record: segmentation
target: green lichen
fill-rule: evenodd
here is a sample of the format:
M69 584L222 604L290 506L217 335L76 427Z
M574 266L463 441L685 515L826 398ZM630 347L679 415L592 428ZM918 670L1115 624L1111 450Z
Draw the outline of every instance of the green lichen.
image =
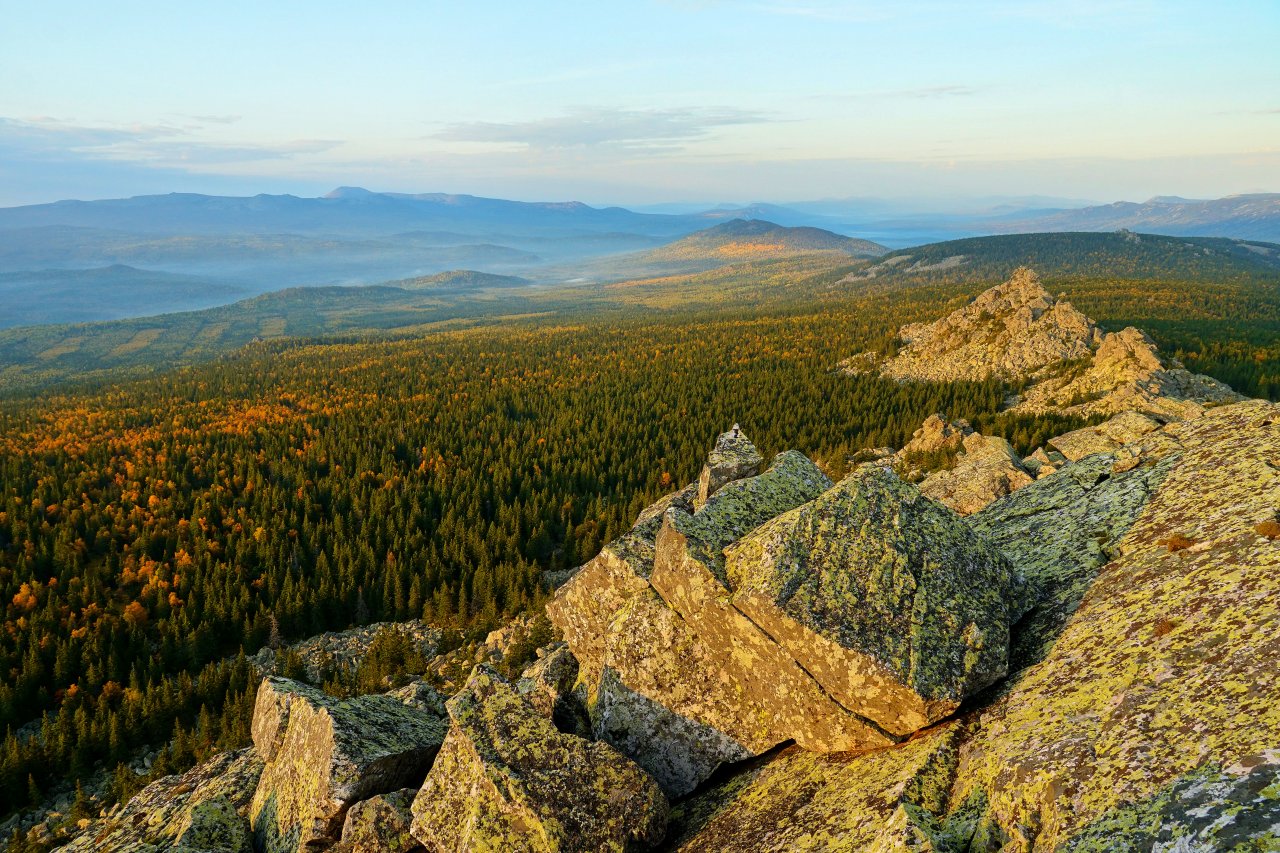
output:
M534 710L509 683L490 668L478 665L462 691L447 703L452 725L438 757L413 804L413 835L436 849L490 851L629 851L659 841L665 829L668 803L654 781L611 747L559 732L546 717Z

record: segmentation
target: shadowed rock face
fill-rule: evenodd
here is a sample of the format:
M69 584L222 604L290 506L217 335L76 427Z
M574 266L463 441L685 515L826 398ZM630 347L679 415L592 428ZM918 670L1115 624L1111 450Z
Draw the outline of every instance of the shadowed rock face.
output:
M341 701L286 679L269 677L260 688L253 730L257 749L269 756L255 791L250 813L257 846L267 853L296 853L337 839L348 808L357 801L419 782L443 740L445 725L436 714L383 695L369 695Z
M539 658L524 670L516 684L517 690L535 710L552 721L560 731L584 737L591 737L590 721L575 689L579 671L578 663L566 645L561 643L545 650L538 650Z
M334 853L412 853L423 850L422 844L412 837L410 830L412 817L411 805L416 793L416 789L406 788L394 792L378 795L357 803L349 809L345 818L340 843L329 849Z
M584 851L637 851L661 840L665 830L668 806L655 781L611 747L559 732L546 717L534 710L513 686L488 667L477 666L464 689L448 702L451 726L440 753L413 804L413 835L436 851Z
M727 564L733 604L777 641L846 708L901 737L952 713L962 700L1006 674L1009 628L1019 615L1023 581L1000 553L973 534L956 514L927 499L886 468L868 465L809 503L769 521L727 549Z
M251 836L247 815L250 799L264 765L252 749L219 754L183 774L165 777L152 783L106 817L91 824L87 831L61 849L78 853L134 853L165 850L177 853L252 853Z

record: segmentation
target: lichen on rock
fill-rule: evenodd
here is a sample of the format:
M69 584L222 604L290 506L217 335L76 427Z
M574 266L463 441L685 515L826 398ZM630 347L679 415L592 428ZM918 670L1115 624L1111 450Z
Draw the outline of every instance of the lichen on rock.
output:
M439 756L413 802L413 835L436 851L536 851L639 851L662 839L669 807L656 782L610 746L559 732L547 718L533 709L512 685L487 666L477 666L464 689L449 701L450 728Z
M61 849L74 853L145 853L165 851L183 851L187 853L252 853L251 838L247 816L250 801L264 764L251 748L237 751L220 753L185 773L162 778L150 784L123 806L101 819L91 822L79 836Z
M727 549L727 570L735 606L777 641L846 708L901 737L952 713L962 700L1005 675L1009 630L1020 614L1023 581L1004 556L971 531L955 513L927 499L885 467L865 466L813 501L773 519Z
M339 843L331 848L332 853L411 853L425 849L411 834L411 805L417 792L412 787L377 795L354 804L347 812Z
M337 839L348 808L357 801L420 782L442 742L446 724L431 711L386 695L366 695L342 701L286 679L269 677L260 688L258 707L264 709L264 721L254 720L255 743L267 745L270 754L255 791L250 812L256 844L264 853L300 853L311 845L329 843Z

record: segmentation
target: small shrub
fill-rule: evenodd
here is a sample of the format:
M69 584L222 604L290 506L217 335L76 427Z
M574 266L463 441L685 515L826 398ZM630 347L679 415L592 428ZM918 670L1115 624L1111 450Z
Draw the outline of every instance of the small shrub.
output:
M1280 539L1280 521L1274 519L1258 523L1254 529L1256 533L1270 540Z
M1165 545L1170 553L1177 552L1188 548L1196 544L1196 540L1190 538L1180 533L1176 533L1163 540L1161 540L1157 543Z

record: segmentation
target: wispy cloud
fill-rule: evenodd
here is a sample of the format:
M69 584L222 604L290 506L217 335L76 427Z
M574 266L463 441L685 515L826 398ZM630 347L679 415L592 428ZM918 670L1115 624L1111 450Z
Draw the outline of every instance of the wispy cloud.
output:
M338 140L308 139L275 143L253 144L224 143L200 139L192 133L200 128L136 124L115 126L87 125L46 117L23 119L0 116L0 154L10 159L27 158L46 161L73 160L124 161L185 168L286 159L329 150L341 144Z
M596 107L576 109L564 115L519 122L467 122L451 124L431 136L441 141L510 144L546 149L587 148L610 146L638 150L669 149L679 144L707 137L717 128L770 122L775 119L759 112L726 108L638 110Z

